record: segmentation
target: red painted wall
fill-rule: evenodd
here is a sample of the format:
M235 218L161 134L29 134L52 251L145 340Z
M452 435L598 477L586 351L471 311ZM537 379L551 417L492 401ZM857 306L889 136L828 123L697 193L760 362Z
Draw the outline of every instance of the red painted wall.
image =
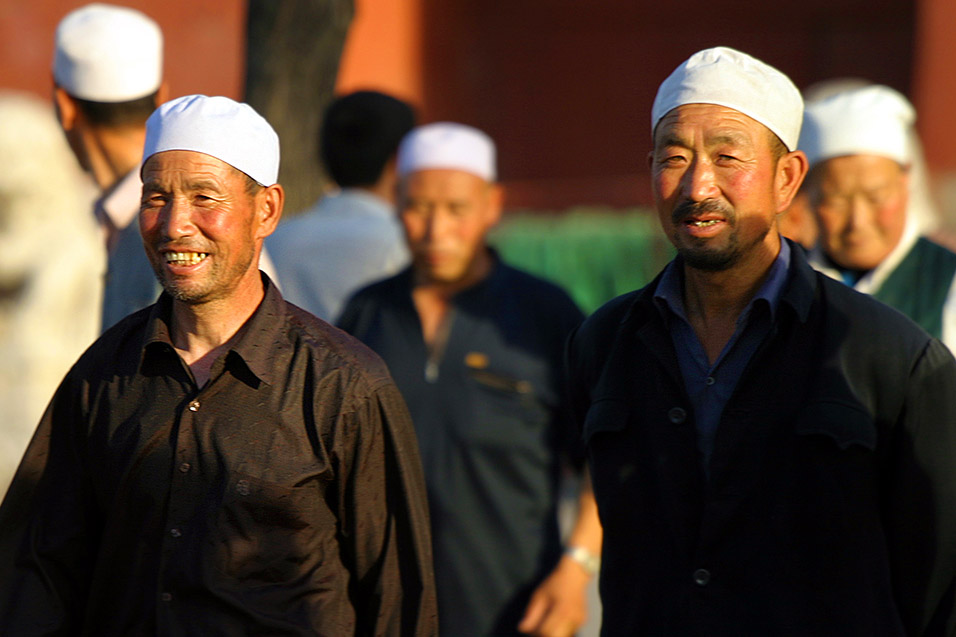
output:
M113 3L138 9L157 21L164 32L166 60L165 69L171 97L197 93L240 97L244 63L245 4L243 0L123 0ZM51 85L51 69L56 25L66 13L89 2L73 0L0 0L0 88L28 90L44 97L49 96Z
M910 95L915 56L919 64L915 97L931 162L956 167L955 135L950 132L956 83L949 72L948 28L956 19L951 0L920 0L920 54L914 55L917 15L911 0L883 0L876 11L872 0L803 0L798 3L770 3L763 0L652 2L628 0L523 0L515 2L472 0L356 0L356 13L342 62L338 89L381 88L417 103L425 122L448 118L482 127L496 139L499 148L500 170L511 208L557 209L579 204L629 206L650 201L645 158L650 145L649 112L657 86L678 63L700 48L720 44L741 48L786 71L800 87L835 76L858 76L890 85ZM167 71L172 97L197 92L241 96L245 3L241 0L127 0L122 3L142 9L161 23L167 38ZM85 2L0 0L0 87L28 89L47 96L54 29L62 15Z

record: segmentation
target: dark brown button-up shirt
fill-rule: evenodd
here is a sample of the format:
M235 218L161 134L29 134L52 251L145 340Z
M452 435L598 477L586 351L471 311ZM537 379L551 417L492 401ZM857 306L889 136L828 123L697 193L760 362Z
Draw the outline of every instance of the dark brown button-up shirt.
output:
M266 277L264 301L213 367L209 382L201 390L171 344L169 330L171 300L163 294L158 303L123 320L94 344L67 375L43 417L0 512L0 635L272 635L433 634L437 627L426 501L418 452L406 407L381 361L358 342L286 302Z

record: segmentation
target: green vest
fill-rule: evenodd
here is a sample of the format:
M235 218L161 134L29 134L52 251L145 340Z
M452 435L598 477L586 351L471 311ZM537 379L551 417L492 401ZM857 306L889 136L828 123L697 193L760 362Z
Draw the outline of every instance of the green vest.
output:
M956 271L956 254L945 248L925 238L921 237L900 263L872 296L878 300L897 309L908 316L936 338L942 338L942 310Z

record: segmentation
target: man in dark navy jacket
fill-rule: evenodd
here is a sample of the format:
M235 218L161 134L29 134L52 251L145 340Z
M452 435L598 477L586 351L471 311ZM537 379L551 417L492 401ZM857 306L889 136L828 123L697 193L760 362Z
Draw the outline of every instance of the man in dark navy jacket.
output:
M719 47L694 54L661 85L653 110L654 149L650 157L656 206L664 229L679 255L648 287L611 301L586 321L573 337L568 351L572 407L587 444L594 489L605 534L601 580L605 635L952 635L956 533L956 363L944 346L897 312L809 269L801 251L779 237L775 217L786 210L808 169L804 154L795 150L803 104L797 90L782 73L736 50Z

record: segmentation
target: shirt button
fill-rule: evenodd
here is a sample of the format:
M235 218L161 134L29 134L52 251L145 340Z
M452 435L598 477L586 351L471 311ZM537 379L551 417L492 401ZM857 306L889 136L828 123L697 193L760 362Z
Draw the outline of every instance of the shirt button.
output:
M182 536L182 531L178 528L172 528L170 531L170 535L175 538L178 538Z
M179 467L179 471L183 473L187 473L191 469L191 465L187 462L183 462Z
M693 574L693 579L695 584L699 586L706 586L709 582L711 578L711 574L708 570L704 569L697 569Z
M686 412L683 408L677 407L673 407L668 412L668 418L671 423L676 424L681 424L685 422L686 418Z
M167 602L167 603L172 601L172 594L168 592L163 592L160 597L163 602Z
M200 406L200 402L198 400L194 400L189 403L188 408L189 410L193 412L197 412L199 410Z
M706 386L712 386L715 382L715 381L714 377L710 376L708 376L705 381Z

